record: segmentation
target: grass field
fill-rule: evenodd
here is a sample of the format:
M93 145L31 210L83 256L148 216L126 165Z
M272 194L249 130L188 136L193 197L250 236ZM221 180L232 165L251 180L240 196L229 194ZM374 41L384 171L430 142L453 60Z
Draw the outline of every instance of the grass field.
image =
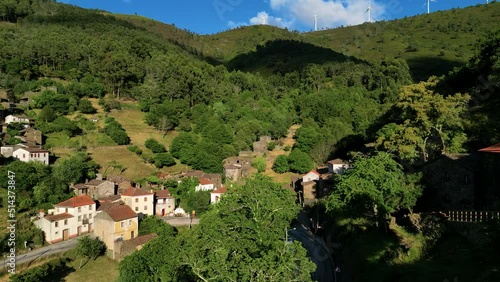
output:
M60 278L54 278L54 281L81 282L79 281L106 282L112 282L117 281L119 274L119 263L106 256L102 256L94 260L89 261L81 268L79 268L81 260L81 257L74 254L74 250L56 255L53 255L39 260L29 265L25 264L17 266L17 270L21 272L32 268L40 266L54 259L67 257L72 260L67 264L70 269L70 273L64 277ZM4 273L0 278L0 282L6 282L10 280L8 275ZM86 258L82 261L85 262Z
M79 256L76 258L69 264L76 270L65 277L63 281L72 282L90 281L95 282L112 282L117 281L119 274L119 268L118 270L119 263L106 256L103 256L96 259L95 261L91 260L79 270L80 260Z

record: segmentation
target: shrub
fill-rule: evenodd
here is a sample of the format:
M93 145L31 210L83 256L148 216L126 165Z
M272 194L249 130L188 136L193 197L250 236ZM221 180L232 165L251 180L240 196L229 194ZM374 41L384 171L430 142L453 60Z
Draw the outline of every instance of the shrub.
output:
M152 138L145 140L145 144L146 148L150 149L153 153L162 153L166 152L166 149L164 145L160 143L156 140Z
M87 114L91 114L96 113L96 110L92 105L90 101L85 99L81 99L79 102L78 107L77 109L82 113Z
M142 150L137 146L135 145L131 145L133 146L128 146L127 149L132 152L140 156L142 154Z
M274 150L276 148L277 144L275 141L271 141L268 145L267 149L270 151Z
M284 173L289 171L290 169L287 156L285 155L281 155L276 158L272 168L273 170L274 171L278 173Z
M288 151L287 152L291 150L291 146L289 145L288 145L284 147L284 151Z
M267 162L266 164L266 159L262 157L258 157L253 160L251 165L259 171L257 172L264 172L266 170Z
M176 162L174 158L168 153L159 153L154 156L154 163L156 167L161 168L165 166L172 166L176 164Z

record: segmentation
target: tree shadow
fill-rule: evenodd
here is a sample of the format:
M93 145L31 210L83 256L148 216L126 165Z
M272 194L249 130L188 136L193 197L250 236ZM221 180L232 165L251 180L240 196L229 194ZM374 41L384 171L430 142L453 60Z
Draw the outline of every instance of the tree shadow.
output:
M439 76L446 75L455 68L465 65L460 61L455 61L439 57L426 57L422 56L420 57L411 58L405 59L410 69L410 72L414 82L425 81L431 76Z
M254 70L260 70L264 68L270 69L274 73L278 73L283 74L300 70L309 64L323 64L329 62L340 62L353 61L357 63L367 63L367 62L332 50L328 48L321 47L308 43L295 40L287 40L282 39L278 40L267 41L264 45L258 45L254 51L238 55L225 64L228 71L237 70L247 71Z

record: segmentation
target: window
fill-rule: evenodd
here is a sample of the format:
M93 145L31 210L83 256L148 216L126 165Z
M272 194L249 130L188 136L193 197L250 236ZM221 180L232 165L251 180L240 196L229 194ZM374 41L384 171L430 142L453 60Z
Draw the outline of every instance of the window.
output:
M56 230L55 235L58 235L58 231L57 232Z
M138 211L138 207L135 207L135 211Z
M65 212L67 213L68 212L68 208L65 208Z
M144 206L144 210L146 211L147 210L147 206Z
M92 214L89 214L89 219L93 218L92 217Z
M78 216L78 222L81 222L81 216Z
M92 205L89 205L89 210L92 210Z
M122 229L124 226L124 222L122 221L120 225Z
M81 212L81 207L78 207L78 212Z
M55 227L58 227L58 222L55 222Z
M132 225L132 220L128 220L130 221L128 222L129 224L128 223L129 226Z
M66 218L64 221L64 225L67 225L68 223Z
M144 197L144 202L148 201L147 200L147 197Z
M87 215L85 215L87 214L83 215L83 219L87 219Z
M136 198L135 201L137 203L139 203L139 199Z

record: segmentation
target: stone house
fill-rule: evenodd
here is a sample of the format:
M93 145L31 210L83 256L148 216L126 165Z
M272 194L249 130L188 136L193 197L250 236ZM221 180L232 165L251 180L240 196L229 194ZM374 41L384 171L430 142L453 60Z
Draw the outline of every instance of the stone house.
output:
M72 187L77 195L87 195L93 199L96 200L103 197L114 195L116 194L115 183L111 181L98 179L94 179L83 184L76 184L72 186Z
M246 157L230 157L225 159L224 170L225 177L233 181L238 181L240 178L249 176L253 170L251 164L252 158Z
M252 148L253 148L253 152L258 155L261 155L267 152L268 148L268 144L272 141L272 138L269 136L261 136L259 140L259 141L254 142Z
M114 250L114 259L120 261L124 258L132 253L137 250L141 250L144 245L158 236L155 232L147 235L140 236L129 240L116 240Z

